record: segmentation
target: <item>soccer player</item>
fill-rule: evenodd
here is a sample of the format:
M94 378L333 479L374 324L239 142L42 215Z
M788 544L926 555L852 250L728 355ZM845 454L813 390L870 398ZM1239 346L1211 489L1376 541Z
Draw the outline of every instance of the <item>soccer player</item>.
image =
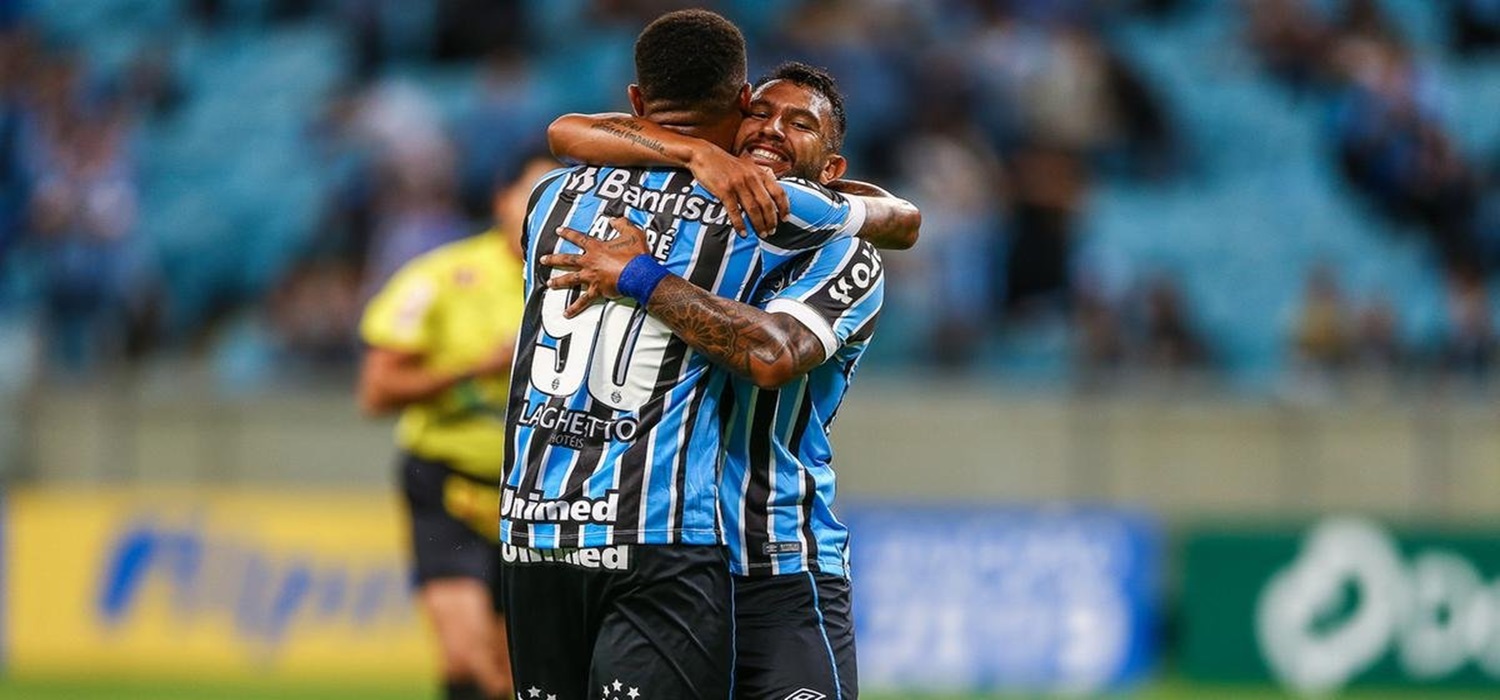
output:
M764 282L753 299L759 309L714 296L680 280L662 282L646 307L697 350L738 375L731 383L734 406L727 423L725 463L720 482L720 503L731 553L736 613L736 697L746 700L778 700L789 697L857 698L857 677L847 561L848 532L833 514L834 480L828 429L872 333L883 296L883 267L871 243L843 238L806 255ZM845 126L843 99L830 75L807 65L789 63L757 82L750 109L736 140L737 151L776 173L830 184L842 175L847 164L838 154ZM620 237L606 245L571 231L564 234L586 251L581 255L544 256L545 264L580 270L549 281L556 289L576 284L615 297L618 272L648 248L641 230L617 219ZM584 117L553 131L555 153L585 160L634 156L584 138L591 119ZM768 355L736 344L735 336L762 333L769 327L785 332L785 355ZM672 133L651 134L674 149L689 139Z
M369 303L360 328L367 346L359 384L359 405L372 416L401 410L396 437L401 450L401 478L410 519L411 538L420 605L436 630L447 700L475 700L511 697L508 649L499 590L499 554L495 518L499 500L508 376L522 307L520 233L529 186L558 164L549 157L529 158L514 181L496 195L497 227L480 234L436 249L405 264Z
M730 298L748 300L758 281L797 254L871 227L884 229L911 212L899 199L840 196L812 183L780 182L787 205L782 224L757 236L738 236L731 213L684 169L578 167L549 174L534 190L526 216L527 304L518 341L507 424L507 474L501 505L502 570L511 636L515 685L523 698L729 698L732 669L732 623L728 558L719 524L716 477L721 436L719 410L724 375L708 372L708 361L640 307L667 275ZM633 109L648 121L731 148L749 101L743 36L720 16L700 10L667 13L645 29L636 43L637 84L629 89ZM574 294L545 284L557 271L539 262L541 255L580 250L558 233L564 226L604 237L618 216L645 227L653 238L650 257L621 277L618 286L630 297L599 303L568 317Z

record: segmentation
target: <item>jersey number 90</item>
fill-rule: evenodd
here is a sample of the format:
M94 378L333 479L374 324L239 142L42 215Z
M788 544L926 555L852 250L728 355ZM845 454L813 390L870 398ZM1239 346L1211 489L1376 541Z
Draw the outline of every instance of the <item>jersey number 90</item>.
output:
M594 400L616 410L636 411L650 399L663 361L671 330L639 307L615 301L594 304L573 318L565 317L564 311L574 297L573 291L548 289L543 293L542 322L544 334L556 341L553 347L538 343L533 357L531 374L533 387L545 394L562 397L574 396L587 381L589 393Z

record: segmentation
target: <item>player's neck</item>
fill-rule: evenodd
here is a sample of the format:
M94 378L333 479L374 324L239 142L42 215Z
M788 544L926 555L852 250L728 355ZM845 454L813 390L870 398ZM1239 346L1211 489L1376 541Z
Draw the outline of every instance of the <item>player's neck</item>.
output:
M742 117L738 112L710 115L697 110L668 110L650 112L646 118L664 128L682 134L707 141L727 151L732 149Z

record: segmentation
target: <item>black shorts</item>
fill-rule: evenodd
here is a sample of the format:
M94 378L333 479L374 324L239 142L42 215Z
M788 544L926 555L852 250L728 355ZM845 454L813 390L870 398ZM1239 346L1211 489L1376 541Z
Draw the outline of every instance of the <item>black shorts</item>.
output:
M726 548L715 546L621 545L607 548L539 550L503 546L502 576L506 593L513 676L518 696L567 700L730 699L733 660L732 596Z
M850 584L846 578L831 575L802 573L759 577L734 577L737 655L735 700L856 700L858 691L857 672Z
M477 579L489 587L496 612L504 611L499 575L500 549L497 542L481 534L451 511L445 494L458 490L467 493L493 491L498 495L498 486L476 479L437 461L428 460L409 453L402 453L400 476L411 522L411 538L415 567L415 580L419 586L436 579L459 578ZM498 524L498 499L493 518Z

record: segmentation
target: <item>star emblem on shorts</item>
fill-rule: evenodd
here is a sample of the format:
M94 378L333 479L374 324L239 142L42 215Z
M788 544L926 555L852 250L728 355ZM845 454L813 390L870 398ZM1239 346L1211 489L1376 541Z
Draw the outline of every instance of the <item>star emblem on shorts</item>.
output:
M542 690L534 686L527 690L528 696L532 698L537 698L541 696Z
M620 700L627 697L631 700L636 700L643 695L637 687L629 687L627 692L627 686L618 679L602 687L603 697L607 700Z

